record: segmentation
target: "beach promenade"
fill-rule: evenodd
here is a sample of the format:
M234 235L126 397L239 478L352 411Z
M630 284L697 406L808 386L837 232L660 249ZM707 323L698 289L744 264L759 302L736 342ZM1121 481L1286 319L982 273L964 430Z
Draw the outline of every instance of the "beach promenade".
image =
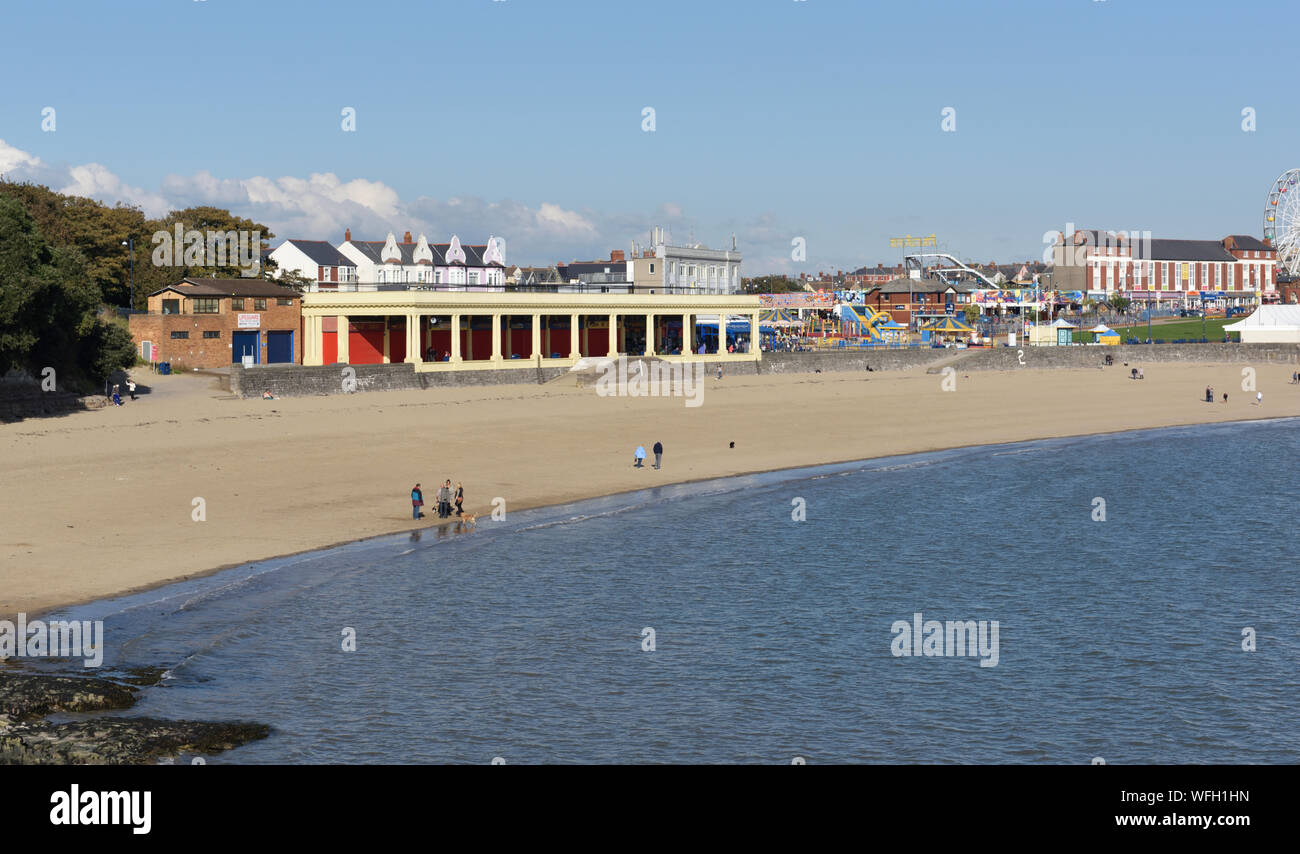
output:
M239 400L215 387L210 377L140 375L152 393L122 407L0 425L0 485L4 522L0 538L0 614L29 613L152 586L228 566L438 522L410 520L409 488L419 480L430 497L444 479L464 482L467 509L489 526L493 498L503 498L507 512L668 483L963 446L1197 423L1300 415L1300 386L1289 384L1294 365L1255 365L1263 406L1242 389L1242 364L1146 364L1144 381L1132 381L1118 363L1112 368L956 372L952 391L926 370L707 377L701 406L687 407L681 397L604 397L558 380L547 385L471 387L266 400ZM659 442L665 447L663 470L633 468L632 449ZM1216 403L1203 402L1205 386L1215 387ZM196 499L201 499L204 521L194 521Z

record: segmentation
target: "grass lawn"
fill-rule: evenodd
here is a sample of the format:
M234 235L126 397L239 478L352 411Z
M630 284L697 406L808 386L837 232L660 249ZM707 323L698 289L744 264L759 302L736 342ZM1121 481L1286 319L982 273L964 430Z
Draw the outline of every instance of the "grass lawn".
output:
M1151 327L1151 339L1156 340L1170 341L1179 339L1199 341L1202 337L1202 320L1198 318L1180 319L1170 322L1152 322ZM1241 317L1228 318L1213 317L1204 319L1204 337L1211 342L1221 342L1223 337L1223 326L1241 319ZM1147 324L1143 322L1132 326L1116 326L1108 323L1126 342L1129 337L1135 337L1142 341L1147 339ZM1075 342L1093 341L1094 336L1088 333L1075 332Z

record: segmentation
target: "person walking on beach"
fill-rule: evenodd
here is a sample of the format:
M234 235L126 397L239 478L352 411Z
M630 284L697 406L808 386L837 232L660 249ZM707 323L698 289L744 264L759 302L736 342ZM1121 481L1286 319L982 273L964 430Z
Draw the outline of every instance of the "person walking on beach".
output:
M1213 391L1211 386L1207 386L1205 394L1205 398L1206 402L1213 402Z
M454 505L455 503L455 513L458 517L463 516L463 487L461 482L457 482L455 492Z
M646 455L645 450L643 446L638 445L635 450L634 455L634 467L641 468L643 465Z
M437 493L440 518L447 518L450 514L450 504L452 496L450 485L450 481L448 478Z
M663 445L659 442L657 440L652 449L655 457L654 468L657 470L661 468L661 463L663 452Z
M130 398L133 402L137 399L136 394L136 383L132 380L128 379L127 387Z
M1228 393L1224 391L1223 396L1223 402L1226 404L1228 401Z
M1257 396L1256 405L1262 405L1262 391L1258 391Z
M418 482L412 490L411 495L413 510L413 519L418 520L424 516L421 509L424 503L421 488Z

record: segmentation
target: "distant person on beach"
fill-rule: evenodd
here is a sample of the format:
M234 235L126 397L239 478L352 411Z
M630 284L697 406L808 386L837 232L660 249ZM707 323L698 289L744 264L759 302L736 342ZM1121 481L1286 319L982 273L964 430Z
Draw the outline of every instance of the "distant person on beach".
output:
M111 398L114 405L119 406L123 406L118 389L118 386L114 385L112 393Z
M411 495L413 510L413 519L418 520L424 516L421 509L424 503L421 487L418 482L412 490Z
M1213 391L1211 386L1207 386L1205 394L1205 398L1206 402L1213 402Z
M723 377L723 370L721 366L718 367L717 375L717 379L721 380Z
M1223 402L1226 404L1228 401L1228 393L1224 391L1223 396Z
M663 452L663 445L659 442L657 440L652 449L655 459L654 468L657 470L661 468L661 463Z
M634 452L634 467L642 468L646 455L644 447L638 445Z
M440 489L437 494L438 502L438 510L440 518L446 518L450 515L451 501L452 495L449 478Z
M127 386L130 399L134 401L137 399L136 394L136 383L132 380L128 380Z
M461 482L457 482L455 490L454 504L455 506L455 513L458 517L463 516L463 501L464 497L463 492L463 487Z
M268 389L263 391L262 400L274 400L276 399L272 392Z
M1257 396L1256 405L1262 405L1262 391L1258 391Z

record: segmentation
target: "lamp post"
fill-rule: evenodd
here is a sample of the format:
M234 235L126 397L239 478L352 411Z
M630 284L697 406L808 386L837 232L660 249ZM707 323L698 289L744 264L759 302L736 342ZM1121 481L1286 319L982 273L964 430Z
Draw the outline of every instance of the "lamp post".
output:
M129 246L130 262L130 302L128 308L128 314L134 311L134 279L133 250L133 237L130 237L126 240L121 242L121 246Z

